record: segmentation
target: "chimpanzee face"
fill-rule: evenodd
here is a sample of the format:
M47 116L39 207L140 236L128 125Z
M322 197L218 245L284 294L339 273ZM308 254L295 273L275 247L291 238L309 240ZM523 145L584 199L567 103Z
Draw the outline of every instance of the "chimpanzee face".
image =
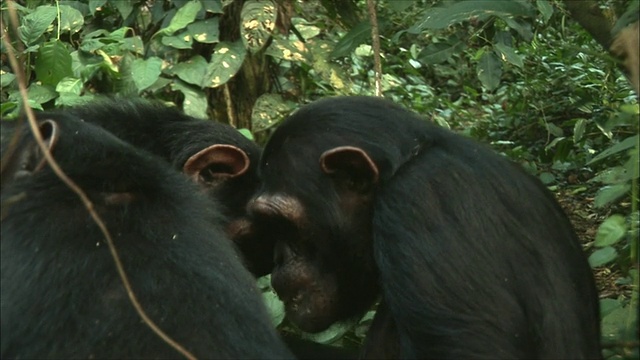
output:
M311 332L323 331L335 321L359 314L373 302L378 291L377 278L371 249L371 211L375 185L377 181L377 169L365 152L358 148L342 146L325 151L298 153L273 153L262 161L264 182L262 190L249 204L249 209L255 220L253 229L264 238L275 238L274 267L272 274L272 285L285 305L287 316L303 330ZM310 157L314 160L299 159L301 155ZM300 163L319 165L303 167Z

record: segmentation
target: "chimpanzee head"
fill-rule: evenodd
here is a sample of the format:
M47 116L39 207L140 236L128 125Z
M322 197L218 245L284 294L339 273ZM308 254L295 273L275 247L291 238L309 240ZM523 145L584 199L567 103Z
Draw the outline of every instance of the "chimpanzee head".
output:
M390 103L360 97L319 101L302 108L280 125L265 147L259 170L263 184L258 194L249 204L249 210L255 221L253 225L256 232L276 241L274 258L275 267L272 273L272 285L285 304L288 317L303 330L313 332L323 330L335 321L359 314L374 302L379 291L376 266L373 258L371 226L375 199L381 180L388 178L402 158L410 157L416 140L411 137L401 147L394 144L395 138L381 128L379 134L367 134L368 130L355 127L355 118L367 117L381 124L391 124L384 116L400 109Z
M267 157L262 167L266 182L261 193L248 205L256 220L257 233L270 233L276 240L274 257L275 267L272 273L272 285L285 304L288 317L303 330L313 332L323 330L336 320L354 315L372 303L377 292L376 275L371 249L371 213L373 197L378 175L376 166L362 149L349 146L338 146L327 149L320 147L311 149L303 155L285 146L274 153L274 161ZM297 180L287 177L287 170L317 163L317 168Z

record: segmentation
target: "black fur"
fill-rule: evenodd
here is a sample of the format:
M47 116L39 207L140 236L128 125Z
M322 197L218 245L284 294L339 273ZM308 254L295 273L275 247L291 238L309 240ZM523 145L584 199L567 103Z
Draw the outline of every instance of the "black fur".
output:
M196 186L157 157L123 142L100 128L82 121L67 113L38 114L39 120L53 120L40 126L48 137L51 123L57 124L59 139L52 147L54 156L62 168L87 194L110 231L134 290L146 312L165 332L199 358L270 358L279 359L291 357L273 327L252 276L246 271L218 223L223 219L216 203L199 195ZM1 357L29 359L54 358L176 358L180 356L144 324L130 303L102 235L77 196L63 184L47 165L38 170L41 157L28 131L15 130L15 125L2 122L2 156L9 166L3 168L1 242ZM19 133L20 140L17 148L10 146L11 133Z
M277 237L276 266L272 275L273 286L286 303L288 315L301 326L318 331L332 322L363 313L381 294L384 305L369 334L368 339L389 338L390 357L456 359L601 358L598 301L593 275L570 223L550 192L534 177L485 146L430 123L386 100L364 97L341 97L317 101L300 109L281 124L265 147L259 168L264 183L251 207L257 226L265 237ZM347 146L363 149L379 172L379 179L361 172L322 172L320 161L327 150ZM283 215L279 204L266 206L259 199L284 199L301 204L303 209L292 216ZM383 357L379 343L366 345L363 357ZM361 227L349 219L360 219Z

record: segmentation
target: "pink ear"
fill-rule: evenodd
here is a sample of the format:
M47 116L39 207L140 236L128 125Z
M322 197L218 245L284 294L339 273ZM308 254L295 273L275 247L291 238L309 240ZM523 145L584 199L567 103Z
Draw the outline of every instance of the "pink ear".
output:
M371 159L365 151L359 148L350 146L341 146L325 151L320 158L320 164L323 171L327 174L332 174L339 171L343 171L350 175L355 175L365 177L370 183L374 184L378 182L379 172L376 165Z
M221 180L233 178L243 174L247 171L250 165L250 161L246 153L241 149L235 146L226 144L217 144L208 147L191 156L185 163L182 171L198 183L212 183Z
M58 140L59 136L59 129L58 125L55 121L51 120L46 120L41 122L40 123L38 129L44 142L47 149L51 152L54 148ZM37 148L37 152L42 158L34 169L33 171L36 172L40 170L44 167L46 163L46 159L42 153L41 155L39 147L37 144L33 145Z

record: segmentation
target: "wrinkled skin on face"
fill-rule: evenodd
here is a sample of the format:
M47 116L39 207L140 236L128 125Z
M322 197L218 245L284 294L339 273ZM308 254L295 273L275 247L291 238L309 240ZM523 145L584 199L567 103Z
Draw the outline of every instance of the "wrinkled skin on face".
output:
M272 285L285 305L287 316L304 331L315 332L324 330L334 322L362 313L373 303L378 292L377 277L371 249L371 219L373 192L377 178L377 169L366 153L356 147L338 146L327 150L319 149L314 153L305 153L310 159L289 156L286 149L265 159L262 171L265 176L262 191L249 203L249 210L255 220L254 227L256 234L268 234L276 240L274 255L275 266L272 273ZM272 175L282 173L283 169L298 168L298 161L319 164L306 175L311 181L292 183L292 178Z

